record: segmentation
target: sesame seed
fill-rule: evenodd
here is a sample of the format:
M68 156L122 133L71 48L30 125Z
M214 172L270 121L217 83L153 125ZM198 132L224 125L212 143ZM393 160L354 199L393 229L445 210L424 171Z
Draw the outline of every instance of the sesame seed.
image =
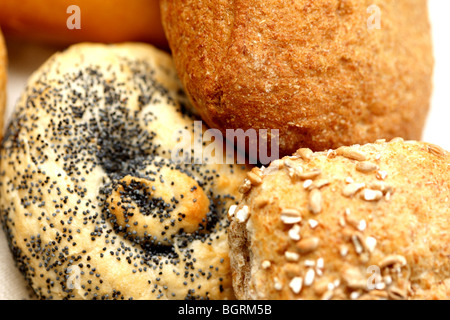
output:
M249 217L249 207L247 206L243 206L242 208L235 213L236 218L238 222L243 223L247 221Z

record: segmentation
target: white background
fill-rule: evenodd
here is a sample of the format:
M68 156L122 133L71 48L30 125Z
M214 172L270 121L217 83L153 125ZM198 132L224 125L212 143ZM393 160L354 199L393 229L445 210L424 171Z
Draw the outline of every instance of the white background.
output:
M450 0L429 0L430 6L430 17L432 24L436 63L434 77L434 93L432 99L432 106L422 140L439 145L450 151L450 65ZM29 75L45 61L49 56L55 52L55 48L44 47L36 45L19 43L7 41L10 60L8 90L8 107L7 114L9 115L23 88ZM22 277L14 266L12 259L7 247L5 237L0 230L0 299L22 299L28 297Z

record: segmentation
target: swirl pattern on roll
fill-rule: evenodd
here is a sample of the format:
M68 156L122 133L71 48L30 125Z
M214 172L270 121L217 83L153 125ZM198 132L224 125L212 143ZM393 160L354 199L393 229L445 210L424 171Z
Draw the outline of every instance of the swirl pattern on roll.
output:
M18 102L1 149L0 213L2 223L18 266L40 299L233 299L228 255L226 210L239 200L238 185L243 179L246 169L236 165L177 163L172 160L171 154L177 144L176 133L185 130L194 132L194 116L182 91L169 55L148 45L127 43L118 45L79 44L53 56L30 79L26 90Z

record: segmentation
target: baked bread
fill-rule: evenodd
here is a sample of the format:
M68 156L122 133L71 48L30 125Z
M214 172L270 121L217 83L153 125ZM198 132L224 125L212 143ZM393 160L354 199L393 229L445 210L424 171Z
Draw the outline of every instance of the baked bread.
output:
M307 147L317 152L346 145L369 143L382 138L390 140L398 136L408 139L420 140L430 102L433 61L430 29L426 0L366 0L266 1L227 1L161 0L161 10L163 24L182 83L194 106L209 126L223 130L230 129L278 129L280 134L280 156L290 155L299 148ZM381 12L380 30L375 29L377 10L369 11L377 5Z
M194 163L193 149L187 149L187 159L173 157L179 150L180 133L189 133L193 141L200 137L192 135L196 118L190 114L170 56L146 44L125 43L120 45L79 44L53 56L30 78L27 88L18 103L7 130L0 154L0 216L13 254L21 271L40 299L233 299L226 232L228 224L226 213L229 206L238 201L238 187L245 175L245 168L232 164Z
M238 206L230 208L229 244L235 294L239 299L448 299L450 295L450 235L449 230L450 208L450 154L437 146L425 143L395 139L389 143L382 141L361 146L344 147L326 152L313 152L308 149L301 149L292 156L275 161L267 168L253 170L244 184L244 198Z
M7 97L6 93L7 71L7 52L1 30L0 31L0 141L2 140L4 129L4 120L6 104L6 97Z
M159 5L158 0L134 0L130 1L114 0L103 1L99 0L80 0L72 2L61 0L24 0L19 3L13 0L1 0L0 5L0 24L4 29L5 33L32 41L41 41L59 45L65 45L85 41L113 43L128 41L144 41L165 49L167 48L167 43L161 23ZM71 26L76 22L71 18L76 17L77 12L70 8L71 4L79 7L80 29L69 29L67 23Z

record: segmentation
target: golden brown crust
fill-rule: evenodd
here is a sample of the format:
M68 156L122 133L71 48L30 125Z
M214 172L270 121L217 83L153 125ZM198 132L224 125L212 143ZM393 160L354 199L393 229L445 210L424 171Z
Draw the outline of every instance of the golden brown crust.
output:
M6 33L33 41L44 41L52 43L65 45L85 41L112 43L128 41L142 41L150 43L167 49L167 43L161 23L158 0L135 0L131 1L113 0L104 1L100 0L82 0L71 3L63 0L45 1L23 0L19 6L16 0L1 0L0 5L0 24ZM67 21L73 13L67 13L67 8L71 5L77 5L80 9L81 29L67 29Z
M162 0L161 5L163 23L180 77L194 105L208 125L221 129L279 129L281 137L281 156L291 154L301 146L320 151L345 145L370 142L380 138L391 139L398 136L416 140L420 138L429 106L433 60L426 0L376 1L345 0L249 1L226 1ZM366 9L374 4L381 8L381 30L368 30L367 23L371 15Z
M126 43L119 45L79 44L53 56L29 79L28 86L17 104L0 152L0 218L18 266L40 299L233 299L228 255L226 211L229 205L238 202L238 187L246 172L240 165L197 163L191 161L177 162L171 158L184 129L193 141L198 138L193 136L195 117L189 112L170 56L166 53L144 44ZM194 152L186 146L189 157ZM75 281L78 274L78 288Z
M6 103L7 94L6 93L7 71L7 52L1 29L0 30L0 143L2 139L4 131L4 122Z
M450 235L448 231L450 192L450 154L437 146L418 142L396 139L391 142L386 142L341 148L333 151L312 154L309 161L302 158L303 151L275 162L261 171L261 182L252 185L237 208L232 208L229 232L230 255L235 293L238 299L414 299L447 299L450 295Z

